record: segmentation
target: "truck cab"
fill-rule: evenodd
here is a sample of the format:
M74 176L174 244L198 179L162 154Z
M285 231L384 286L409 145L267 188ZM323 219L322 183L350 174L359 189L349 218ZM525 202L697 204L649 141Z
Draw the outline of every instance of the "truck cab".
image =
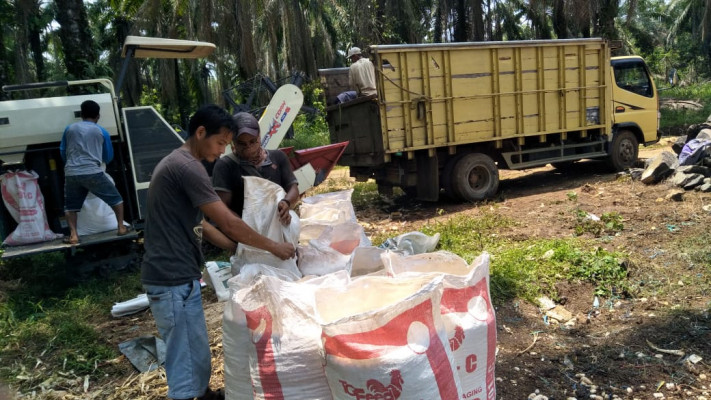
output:
M618 127L633 130L640 144L650 144L655 143L660 139L659 122L660 116L658 106L658 94L650 72L646 64L642 58L637 56L625 56L621 57L612 57L611 62L611 69L613 76L611 80L613 84L612 95L614 115L614 125Z

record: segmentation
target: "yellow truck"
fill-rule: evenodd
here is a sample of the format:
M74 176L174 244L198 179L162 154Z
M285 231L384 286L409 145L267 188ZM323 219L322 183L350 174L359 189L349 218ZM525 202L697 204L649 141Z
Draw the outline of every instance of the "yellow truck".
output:
M350 167L350 175L360 180L374 178L381 192L389 192L396 186L421 200L437 201L442 190L457 200L476 201L494 196L499 188L499 169L522 169L550 164L561 169L580 159L606 158L613 170L625 170L637 161L639 144L649 145L660 140L658 97L651 74L643 59L635 56L611 57L610 43L606 39L583 39L400 45L374 45L369 49L376 70L377 96L365 97L327 107L327 117L332 143L350 141L339 163ZM327 99L348 89L348 68L319 70Z

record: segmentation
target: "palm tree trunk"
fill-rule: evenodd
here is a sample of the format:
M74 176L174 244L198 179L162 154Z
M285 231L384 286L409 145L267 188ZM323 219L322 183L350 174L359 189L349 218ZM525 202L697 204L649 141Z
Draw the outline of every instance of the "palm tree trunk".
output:
M70 78L77 79L94 78L89 76L88 67L94 65L97 60L93 38L89 30L88 19L82 0L56 0L57 10L57 14L56 19L60 25L59 34L64 52L64 61Z
M617 37L614 22L615 17L618 15L619 7L619 0L601 0L599 3L599 8L597 14L597 22L595 32L596 35L607 39L613 39Z
M704 49L706 52L708 57L711 58L711 0L705 0L705 6L703 15L702 30L702 41Z
M471 0L472 14L472 20L471 22L473 38L474 41L483 41L485 38L485 36L483 8L482 0Z
M563 39L568 38L568 33L566 17L565 10L565 0L555 0L553 6L553 25L554 31L558 39Z
M627 18L625 24L628 29L631 25L636 17L637 9L637 0L628 0L628 7Z
M4 29L0 29L0 87L1 87L10 83L10 75L11 67L5 46L5 40ZM5 100L9 98L9 96L7 92L0 90L0 100Z
M454 27L453 42L463 42L467 41L468 37L467 30L468 24L467 13L466 0L456 0L454 19Z
M248 0L234 0L234 19L236 27L235 31L239 32L239 37L237 38L236 49L239 61L239 70L240 74L244 79L248 79L256 75L257 71L257 58L255 52L253 34L254 27L252 21L253 16L250 10L250 5Z

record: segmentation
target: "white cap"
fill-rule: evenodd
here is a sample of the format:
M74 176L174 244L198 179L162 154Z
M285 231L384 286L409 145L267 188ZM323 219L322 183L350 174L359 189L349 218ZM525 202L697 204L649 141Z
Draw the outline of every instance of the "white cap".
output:
M349 49L348 54L348 58L349 58L354 55L360 55L361 53L361 49L357 47L353 47Z

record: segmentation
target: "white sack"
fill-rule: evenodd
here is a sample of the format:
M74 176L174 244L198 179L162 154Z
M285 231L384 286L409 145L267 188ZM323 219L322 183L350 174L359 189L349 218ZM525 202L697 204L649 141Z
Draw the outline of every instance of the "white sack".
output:
M302 202L299 209L301 220L301 232L299 238L300 243L306 243L310 240L318 238L329 227L348 222L357 223L357 219L355 213L351 200L353 189L347 190L320 194L302 199ZM368 246L372 243L363 232L360 242L360 246Z
M341 270L346 270L350 272L351 267L352 253L359 246L363 236L363 227L354 222L346 222L335 225L326 227L317 239L310 240L308 246L299 246L299 252L298 267L303 275L313 275L318 276Z
M116 216L112 208L102 200L94 195L93 193L89 192L82 206L81 210L77 214L77 232L79 236L94 234L118 229ZM114 182L110 175L105 174L113 184ZM105 169L105 164L102 164L102 169ZM129 224L124 221L124 226Z
M333 398L338 400L367 399L409 399L448 400L462 398L458 378L452 368L452 358L440 313L439 301L443 290L441 277L421 276L395 278L374 276L367 276L354 279L345 289L331 288L321 288L316 293L317 311L323 322L323 343L326 362L325 368Z
M250 286L233 285L236 281L230 281L232 295L225 308L223 320L223 348L225 360L225 380L226 400L245 399L332 399L323 370L321 347L321 330L315 316L314 291L318 287L345 285L349 279L345 271L323 277L297 282L287 282L275 277L264 275L257 275Z
M33 171L11 171L0 176L0 186L2 194L2 198L6 208L18 225L14 231L2 242L6 245L15 246L53 240L64 236L50 231L45 211L44 199L37 182L38 174Z
M382 257L386 269L398 276L421 276L429 272L431 276L443 276L444 288L441 301L441 312L453 358L453 366L458 375L465 398L495 399L495 377L496 327L495 314L491 301L489 289L489 271L490 255L484 251L470 266L465 261L452 253L441 252L411 256L404 256L391 252L385 252Z
M298 267L301 273L305 276L320 276L342 270L348 272L351 256L342 254L326 245L315 247L311 245L308 246L298 245Z
M385 252L386 250L373 246L361 246L356 248L352 256L351 271L351 276L354 277L376 273L385 273L384 266L381 259L381 254Z
M243 221L258 233L274 241L291 243L296 247L299 238L300 226L299 217L291 210L291 223L286 227L280 222L277 209L277 203L286 196L284 190L278 185L268 180L258 177L244 177L244 206L242 216ZM296 264L296 259L281 260L269 252L239 243L236 254L231 260L233 264L232 275L237 275L242 267L247 264L264 264L287 270L301 276Z

